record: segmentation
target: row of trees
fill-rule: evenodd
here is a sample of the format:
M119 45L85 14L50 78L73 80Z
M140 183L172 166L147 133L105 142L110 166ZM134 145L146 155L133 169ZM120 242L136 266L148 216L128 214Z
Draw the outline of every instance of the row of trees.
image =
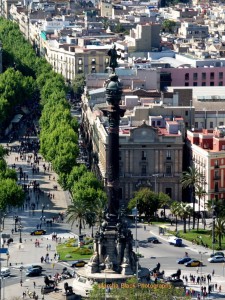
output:
M66 85L63 77L52 70L52 68L44 59L37 57L30 44L25 41L17 25L8 20L0 19L0 37L3 47L3 60L5 63L5 68L16 65L16 71L12 69L8 69L4 74L5 78L8 74L14 74L21 79L21 84L14 88L12 84L10 86L6 84L12 80L4 81L7 88L12 94L16 88L21 88L17 95L24 93L28 99L34 93L39 92L41 100L41 117L39 121L41 130L40 135L40 151L47 160L51 162L54 169L59 174L59 181L62 186L70 191L72 196L72 203L68 209L68 217L71 222L78 221L80 230L84 221L90 225L90 226L101 219L101 214L106 202L106 195L103 190L103 186L92 173L87 171L86 167L77 165L76 161L79 153L78 142L78 123L76 119L71 117L70 106L66 99L66 95L71 87ZM74 93L78 96L83 92L84 77L79 75L78 79L71 83ZM2 109L0 104L0 112L5 116L6 111ZM14 106L19 104L19 101L15 103L12 101ZM28 100L32 101L32 97ZM18 82L19 79L14 81Z
M15 171L7 167L7 164L4 158L7 154L7 150L0 146L0 209L1 213L5 211L7 207L13 206L11 207L21 206L24 202L25 198L25 194L22 188L22 187L17 184L17 175Z

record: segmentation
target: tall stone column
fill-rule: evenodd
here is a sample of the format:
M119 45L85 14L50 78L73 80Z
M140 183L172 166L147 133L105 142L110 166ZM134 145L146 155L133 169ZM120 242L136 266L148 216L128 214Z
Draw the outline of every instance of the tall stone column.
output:
M120 104L122 92L122 88L120 83L116 74L112 74L106 86L106 100L109 106L102 110L104 115L108 117L109 124L108 131L108 142L107 165L107 180L108 202L108 211L109 215L118 215L119 205L119 125L120 119L124 114L125 110L120 108Z

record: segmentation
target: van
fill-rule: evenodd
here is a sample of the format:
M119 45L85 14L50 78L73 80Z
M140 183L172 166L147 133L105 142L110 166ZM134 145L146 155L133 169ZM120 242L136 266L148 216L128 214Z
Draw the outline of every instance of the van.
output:
M10 276L10 269L8 268L2 267L1 270L1 276L4 277Z
M169 238L169 244L172 245L179 247L182 247L182 239L181 238L173 237L173 236Z

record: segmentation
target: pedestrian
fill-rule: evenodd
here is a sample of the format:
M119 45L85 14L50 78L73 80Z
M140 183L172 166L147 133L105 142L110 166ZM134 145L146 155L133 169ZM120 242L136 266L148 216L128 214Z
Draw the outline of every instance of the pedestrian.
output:
M20 281L20 285L22 288L23 281L22 283L22 278Z
M213 268L212 275L213 277L215 274L215 270Z
M146 231L146 226L144 224L144 231Z
M49 250L49 246L47 244L46 249L47 252Z
M220 284L218 291L219 290L220 293L222 289Z
M215 289L217 289L217 282L215 285Z
M13 234L14 233L14 229L11 229L11 233Z
M196 269L197 275L199 271L199 267L197 267Z
M33 283L33 284L35 290L36 284L35 280Z

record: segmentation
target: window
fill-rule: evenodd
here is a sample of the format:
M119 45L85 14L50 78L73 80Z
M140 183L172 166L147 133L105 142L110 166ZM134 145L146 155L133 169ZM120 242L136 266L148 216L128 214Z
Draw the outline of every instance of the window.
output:
M223 126L224 124L225 123L221 121L220 123L219 121L219 126Z
M188 116L189 115L188 111L185 111L185 116Z
M198 85L197 82L193 82L193 86L197 86Z
M172 172L172 170L171 165L166 165L166 173L165 171L166 175L165 173L166 176L171 176Z
M215 160L214 162L214 166L217 167L219 166L218 161L219 160Z
M206 73L202 73L202 80L206 80Z
M219 83L219 86L223 86L223 82L221 80Z
M142 160L146 160L146 151L142 151Z
M189 80L189 73L185 73L185 80Z
M158 120L157 122L157 126L160 126L161 125L161 121Z
M210 82L210 86L214 86L214 82Z
M223 72L219 72L219 79L223 79Z
M219 192L219 187L218 182L215 182L215 192Z
M189 86L189 83L185 82L185 86Z
M212 130L213 126L213 122L210 122L210 127Z
M167 150L166 153L166 158L167 160L171 160L171 150Z
M152 126L155 127L155 121L152 121Z
M214 72L211 72L210 75L210 79L213 80L214 80Z
M195 122L195 127L197 130L198 126L198 122Z
M197 73L193 73L193 80L197 80L198 78L198 74Z
M142 165L141 170L141 174L142 176L146 176L147 172L147 170L146 165Z
M97 59L93 58L91 63L93 64L91 65L95 65L96 64L96 60Z
M78 67L78 73L83 73L83 68L82 67Z
M202 82L202 86L206 86L206 82Z
M96 69L95 66L92 66L91 72L94 73L96 73Z
M82 65L83 63L83 62L82 58L79 58L78 61L78 65Z

